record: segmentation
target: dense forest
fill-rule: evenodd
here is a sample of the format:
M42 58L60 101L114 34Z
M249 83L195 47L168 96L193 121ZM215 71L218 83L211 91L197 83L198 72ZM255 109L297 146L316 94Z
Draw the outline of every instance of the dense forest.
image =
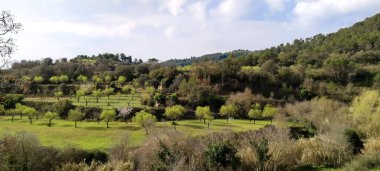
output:
M352 26L326 35L320 34L304 39L297 39L290 43L283 44L263 50L254 51L238 50L230 52L212 54L180 60L175 59L160 63L155 57L146 61L122 54L106 53L92 56L80 55L71 59L64 58L56 60L45 58L41 60L24 60L13 63L9 69L1 70L0 99L3 111L9 111L13 122L14 109L47 112L54 109L58 118L74 120L75 122L87 119L105 119L107 124L112 120L111 115L122 114L121 110L100 109L95 107L88 107L86 97L92 97L98 101L102 95L109 99L111 95L141 93L140 102L142 106L134 107L127 116L120 119L133 119L152 135L138 148L127 148L122 145L113 147L108 154L78 151L71 149L64 151L42 147L38 150L46 152L50 151L50 157L63 161L62 165L45 161L46 165L64 170L78 170L103 167L124 170L218 170L222 168L232 170L288 170L315 167L343 167L347 169L359 170L380 167L380 158L375 156L380 153L379 127L380 97L378 90L380 86L380 13ZM266 119L271 121L265 128L238 133L234 132L220 132L201 137L189 137L175 131L153 131L143 118L172 121L174 130L180 115L182 119L200 119L209 125L214 118L234 118L254 120ZM18 148L10 142L25 142L18 136L7 136L0 140L0 151L11 156L19 153L8 149ZM63 97L69 97L75 101L85 100L85 105L77 111L86 113L79 119L71 119L75 107L68 101L59 101ZM22 158L14 157L14 161L0 158L0 167L4 163L11 165L15 162L25 162ZM23 97L35 97L41 101L23 102ZM56 97L58 102L54 103L42 101L48 97ZM82 161L84 154L100 162ZM32 154L38 155L37 147L28 144ZM276 123L287 123L272 126L272 119ZM70 155L78 156L70 161ZM28 155L31 161L37 159ZM43 168L42 164L34 167ZM32 117L28 118L32 125Z

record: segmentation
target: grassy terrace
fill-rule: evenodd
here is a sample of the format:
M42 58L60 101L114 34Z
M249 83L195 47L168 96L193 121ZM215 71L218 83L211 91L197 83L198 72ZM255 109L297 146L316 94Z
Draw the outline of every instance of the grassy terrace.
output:
M8 116L2 116L0 119L0 134L20 132L26 132L35 134L39 139L41 144L45 146L51 146L61 148L71 145L85 149L100 149L105 150L117 142L124 135L128 135L131 146L138 146L143 142L146 137L144 130L134 123L116 122L110 122L110 128L106 129L104 121L99 123L96 122L78 122L78 128L74 128L72 121L60 120L53 120L53 124L52 127L47 127L47 120L43 119L35 120L31 126L26 118L20 119L16 116L16 120L12 122ZM195 136L204 135L210 132L215 131L231 130L234 131L243 131L261 128L270 123L270 121L256 121L256 124L247 120L234 120L227 123L226 120L216 120L212 122L209 129L207 129L207 125L198 120L183 120L178 122L177 131L183 132L191 136ZM171 122L157 122L157 129L171 127Z
M127 106L127 105L129 101L130 106L133 107L143 107L140 103L141 98L141 94L137 94L133 97L133 101L132 99L132 95L127 95L124 94L120 95L111 95L109 99L105 96L101 97L97 103L95 98L91 96L87 96L88 102L88 107L92 107L111 108L117 108ZM39 101L50 102L54 102L58 101L58 99L54 97L43 97L42 101L40 97L27 97L23 100L26 101ZM72 101L73 105L80 106L85 106L86 104L83 96L80 99L78 103L76 98L63 97L59 100L67 99L71 101ZM108 105L109 102L109 107Z

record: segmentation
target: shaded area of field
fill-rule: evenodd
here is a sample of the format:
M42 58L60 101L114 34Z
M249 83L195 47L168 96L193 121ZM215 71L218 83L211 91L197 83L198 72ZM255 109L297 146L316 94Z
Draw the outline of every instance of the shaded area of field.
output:
M101 97L97 103L96 97L88 96L86 98L88 102L87 105L89 107L114 108L124 107L128 105L128 104L132 107L142 107L141 102L140 104L141 98L140 94L135 94L132 100L132 95L127 95L121 94L123 95L110 95L109 99L105 96ZM32 101L36 102L40 101L47 102L57 102L58 100L57 98L53 97L43 97L42 101L40 97L27 97L23 100L26 101ZM61 100L65 100L64 99L72 101L73 105L80 106L87 106L83 97L80 98L79 103L76 98L63 97L59 99Z
M131 146L139 146L144 140L146 138L145 131L140 127L134 123L116 122L110 122L110 128L107 129L104 122L96 123L98 122L78 122L78 128L74 128L74 124L72 121L60 120L53 120L53 124L52 127L47 127L47 120L43 119L35 120L31 126L26 118L21 120L17 116L15 121L11 122L10 117L4 116L0 118L0 134L20 132L26 132L35 134L39 139L41 144L45 146L51 146L61 148L68 146L74 146L85 149L101 149L105 150L117 142L123 135L128 135ZM184 120L178 122L177 131L183 132L191 136L204 135L211 132L216 131L232 130L233 131L243 131L261 128L270 123L269 121L257 121L255 125L247 120L235 120L227 122L226 120L216 120L212 122L209 129L207 129L207 125L198 120ZM157 125L156 130L166 128L171 129L171 122L159 122Z

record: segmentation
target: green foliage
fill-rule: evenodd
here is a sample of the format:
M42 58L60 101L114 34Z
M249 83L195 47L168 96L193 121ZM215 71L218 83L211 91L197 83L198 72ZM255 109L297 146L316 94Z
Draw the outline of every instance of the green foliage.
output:
M137 112L135 116L134 116L132 120L139 125L145 129L146 134L148 134L148 128L155 124L156 120L156 117L153 115L145 111L139 111L141 112Z
M85 118L85 113L84 113L77 108L78 109L73 110L75 109L71 109L68 113L68 119L72 121L74 121L75 124L74 127L77 128L77 122L83 120L84 116Z
M61 83L65 83L69 81L69 77L66 75L63 75L59 76L54 76L49 79L49 81L56 84Z
M112 81L112 77L109 75L108 75L104 77L104 81L107 83L110 83Z
M15 108L15 106L17 103L21 103L24 98L25 97L21 94L8 94L6 95L1 98L0 99L0 103L2 103L2 104L6 110L7 109Z
M99 89L100 90L96 90L92 92L92 96L94 96L95 97L97 102L99 102L99 100L103 94L103 92Z
M122 87L122 92L126 94L132 93L131 92L132 90L130 86L126 85Z
M226 116L227 118L232 117L237 115L237 107L233 104L229 104L231 105L225 105L221 106L221 107L219 112L221 116Z
M212 114L209 106L203 106L205 107L199 106L198 106L195 111L196 118L197 116L200 119L204 119L209 116L212 116Z
M3 105L0 104L0 115L4 115L6 111L6 110Z
M54 96L59 100L60 97L63 97L63 92L59 91L58 92L54 92Z
M34 77L33 81L37 83L42 83L44 80L45 79L41 76L34 76Z
M255 103L257 104L253 105L252 110L251 108L248 114L249 118L253 119L254 121L258 119L261 119L263 117L262 113L263 115L263 111L261 109L261 105L259 103Z
M277 114L279 112L277 107L275 107L269 104L268 104L264 106L263 115L263 117L272 119L276 113Z
M106 88L103 92L108 98L109 100L109 96L113 94L114 94L114 88Z
M117 82L120 84L124 84L126 81L126 77L124 76L119 76Z
M77 80L84 83L87 82L88 78L87 76L83 75L79 75L77 78Z
M82 98L85 94L85 91L83 90L77 90L75 94L75 96L77 100L78 103L80 99L81 96Z
M211 168L216 168L218 171L220 167L222 167L226 169L231 169L235 170L240 164L241 162L239 157L237 153L238 152L235 146L229 143L221 142L217 143L210 143L207 148L205 152L205 154L206 160Z
M93 82L99 83L103 82L103 79L98 76L99 75L95 75L92 77L92 81L95 81Z
M22 105L18 103L17 105L16 103L16 111L22 114L22 115L26 115L28 118L31 125L32 123L32 119L38 115L37 111L34 108Z
M49 120L48 126L51 126L51 122L52 120L57 118L59 115L58 113L54 112L46 112L48 113L44 113L46 114L43 116Z
M73 109L74 107L71 102L72 101L66 100L60 100L53 104L52 108L50 110L55 112L59 114L59 117L63 119L67 118L69 110Z
M109 127L108 123L116 118L116 111L112 109L104 109L101 114L100 117L102 120L106 122L107 126L108 129Z
M269 152L269 142L266 138L262 138L257 141L259 142L252 141L251 144L255 150L255 154L259 164L261 170L264 170L265 166L264 165L266 161L270 159L271 156Z
M363 92L353 100L351 107L352 115L355 122L355 124L358 130L367 137L379 137L380 135L380 125L378 124L380 121L380 114L379 116L380 110L380 96L378 91L376 90L367 90Z
M186 111L184 107L180 105L176 105L174 106L165 108L165 114L164 112L165 117L167 117L169 119L173 120L173 121L179 118L184 115L185 111Z

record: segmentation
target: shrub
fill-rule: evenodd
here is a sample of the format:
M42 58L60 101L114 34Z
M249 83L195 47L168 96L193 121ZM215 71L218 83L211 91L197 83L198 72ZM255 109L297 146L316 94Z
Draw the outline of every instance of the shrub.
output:
M21 94L8 94L6 95L1 98L0 99L0 104L4 104L3 105L5 109L11 109L16 107L14 106L18 103L21 103L24 98L25 97Z
M54 111L59 114L59 117L63 119L66 119L68 115L69 110L74 109L75 106L73 105L72 104L69 100L61 100L52 105L52 109L50 110Z
M348 164L345 166L344 170L351 171L355 171L362 170L360 171L376 169L380 168L380 156L377 154L373 154L375 155L361 155L357 157Z
M217 143L210 143L207 148L205 152L205 156L206 160L208 163L209 167L218 169L218 171L220 167L227 168L231 168L235 170L240 164L241 163L240 158L237 154L237 150L235 146L229 143L224 142L221 142Z

